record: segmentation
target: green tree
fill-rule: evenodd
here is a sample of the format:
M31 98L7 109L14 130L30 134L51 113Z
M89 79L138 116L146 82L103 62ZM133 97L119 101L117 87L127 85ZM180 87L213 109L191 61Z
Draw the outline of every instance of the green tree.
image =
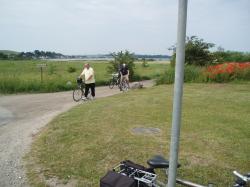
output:
M8 55L4 54L5 53L0 53L0 59L3 60L7 60L8 59Z
M107 68L108 73L118 72L120 67L123 63L127 65L129 70L130 78L133 78L134 76L134 70L135 66L134 62L136 59L134 54L126 50L125 52L121 51L116 53L111 53L112 56L114 60L110 61L110 66L108 66L108 70Z
M249 62L250 60L250 53L239 52L235 51L219 51L219 50L213 53L213 54L217 62Z
M196 36L190 36L192 37L187 37L185 47L185 64L188 65L192 65L203 66L211 64L213 62L214 58L213 54L208 50L216 45L215 44L206 42L202 39L200 39ZM171 64L174 65L175 65L176 53L176 46L172 46L171 50L173 50L173 55L171 60Z

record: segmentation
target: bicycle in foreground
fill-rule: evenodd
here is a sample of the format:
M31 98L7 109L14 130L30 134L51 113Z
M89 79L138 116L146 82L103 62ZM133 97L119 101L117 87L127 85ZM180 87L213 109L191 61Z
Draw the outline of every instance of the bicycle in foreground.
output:
M148 168L128 160L122 161L120 164L113 168L113 170L108 172L100 181L100 187L166 187L167 183L167 176L169 165L169 161L163 157L159 155L157 155L147 161L149 166ZM232 186L233 187L247 187L250 181L250 173L243 175L235 171L233 173L237 178ZM212 187L217 186L211 183L206 185L197 184L189 181L177 178L176 183L183 186L194 187ZM161 169L165 170L166 176L165 182L159 181L156 173L156 169ZM177 165L180 167L180 164Z
M84 81L80 78L77 78L76 83L77 81L77 86L73 91L73 100L77 102L80 102L78 101L82 100L83 97L85 92L85 85ZM89 91L87 99L88 98L89 98L90 93Z

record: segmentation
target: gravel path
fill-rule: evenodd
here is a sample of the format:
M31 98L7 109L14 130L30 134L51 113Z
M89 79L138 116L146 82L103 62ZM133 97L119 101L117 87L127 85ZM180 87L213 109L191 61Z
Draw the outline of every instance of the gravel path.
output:
M7 96L0 96L0 187L28 186L26 181L24 164L21 159L28 150L32 142L32 137L43 127L57 115L68 110L72 107L78 104L83 104L83 102L75 103L72 99L72 91L67 92L50 93L40 94L13 95ZM121 92L116 88L111 90L107 87L97 87L96 90L97 94L97 98L110 96ZM144 87L149 87L153 85L153 81L144 81L143 83Z

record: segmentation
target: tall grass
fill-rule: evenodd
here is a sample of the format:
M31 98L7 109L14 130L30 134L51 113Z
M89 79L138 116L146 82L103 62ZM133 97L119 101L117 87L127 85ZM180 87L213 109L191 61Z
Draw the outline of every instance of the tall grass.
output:
M184 69L184 82L192 83L213 82L222 83L234 81L250 81L250 68L248 68L240 70L236 70L232 73L225 72L214 74L207 72L207 68L205 67L194 66L186 65ZM160 76L157 78L156 82L158 85L161 84L171 84L174 82L175 72L175 68L171 66L169 66L167 70Z
M107 73L107 66L110 64L105 61L73 61L55 62L49 61L31 60L25 61L0 61L0 93L8 93L31 92L54 92L59 91L70 90L76 86L75 82L77 78L81 72L84 64L89 63L94 68L95 72L96 86L106 85L111 77L111 75ZM156 77L163 73L167 66L166 64L153 64L146 68L142 68L141 64L136 64L135 69L136 75L133 80L151 79ZM40 68L37 68L37 64L44 64L48 65L44 68L43 75L43 81L41 82Z
M196 66L185 66L184 71L184 82L203 82L205 81L205 77L203 76L202 72L204 69L204 68ZM156 82L158 85L161 84L172 84L174 82L175 74L175 68L171 66L169 66L167 70L162 75L157 78Z

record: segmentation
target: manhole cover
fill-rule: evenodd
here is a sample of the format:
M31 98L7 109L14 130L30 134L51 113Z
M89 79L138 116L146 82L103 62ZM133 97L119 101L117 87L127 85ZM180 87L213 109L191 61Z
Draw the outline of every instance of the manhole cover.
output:
M137 134L150 135L154 135L162 133L160 132L162 131L158 128L148 127L135 127L137 128L133 128L132 131L133 134Z

